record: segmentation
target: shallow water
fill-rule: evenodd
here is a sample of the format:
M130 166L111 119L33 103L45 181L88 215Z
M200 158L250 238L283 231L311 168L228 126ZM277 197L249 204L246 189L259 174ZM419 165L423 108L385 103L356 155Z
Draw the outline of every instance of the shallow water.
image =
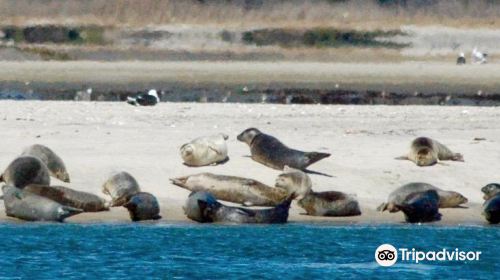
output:
M0 232L2 243L0 247L0 278L50 279L55 278L73 279L78 278L119 279L190 279L194 278L215 279L227 278L250 279L296 279L300 278L315 279L329 279L353 276L360 278L375 277L387 279L393 278L428 279L492 279L500 277L499 251L500 227L466 226L400 225L344 225L291 223L286 225L266 226L249 226L174 224L160 224L0 224ZM431 262L418 263L400 262L391 267L380 267L374 260L375 249L385 242L395 246L426 251L446 249L482 252L479 261Z

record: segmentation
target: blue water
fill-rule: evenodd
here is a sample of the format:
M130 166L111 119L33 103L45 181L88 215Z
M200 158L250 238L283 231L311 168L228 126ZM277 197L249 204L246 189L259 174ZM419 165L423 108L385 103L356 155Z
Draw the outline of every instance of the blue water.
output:
M295 223L273 226L240 226L173 224L0 224L0 278L47 279L61 278L68 279L232 279L331 279L346 277L390 279L397 278L422 279L498 279L500 275L500 227L464 226L460 227L405 225L355 225L307 224ZM375 248L384 243L389 243L397 247L414 248L418 250L439 250L443 248L482 251L479 261L453 262L398 263L391 267L380 267L374 260Z

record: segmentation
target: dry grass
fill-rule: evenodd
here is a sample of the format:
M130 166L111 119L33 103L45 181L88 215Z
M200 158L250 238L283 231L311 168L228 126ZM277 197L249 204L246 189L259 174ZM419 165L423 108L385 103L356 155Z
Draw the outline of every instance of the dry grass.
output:
M0 0L0 24L8 24L23 25L44 22L74 24L92 24L122 26L138 26L185 23L192 24L206 24L233 27L285 26L290 27L323 26L354 27L363 29L384 28L393 28L405 24L415 24L419 25L440 24L451 26L490 26L495 27L500 26L500 4L485 0L468 1L464 0L442 0L430 5L419 7L414 4L409 4L405 7L396 5L390 6L380 6L373 0L352 0L333 4L320 0L267 1L259 8L247 9L236 1L207 1L208 5L192 0L68 0Z

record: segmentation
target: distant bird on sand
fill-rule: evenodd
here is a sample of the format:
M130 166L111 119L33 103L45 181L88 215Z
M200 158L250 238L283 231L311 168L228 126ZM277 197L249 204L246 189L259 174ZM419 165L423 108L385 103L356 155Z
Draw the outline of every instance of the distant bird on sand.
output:
M137 106L153 106L157 104L160 101L156 90L155 89L151 89L146 93L140 93L132 97L132 96L127 97L127 103Z
M461 65L466 64L465 54L462 52L457 59L456 63L457 65Z
M477 47L475 47L472 52L471 57L471 62L475 64L483 64L487 62L486 58L488 54L478 51Z

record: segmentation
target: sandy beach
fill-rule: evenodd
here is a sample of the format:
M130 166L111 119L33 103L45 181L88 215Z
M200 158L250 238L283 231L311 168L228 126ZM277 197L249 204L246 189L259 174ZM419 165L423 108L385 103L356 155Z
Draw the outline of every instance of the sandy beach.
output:
M236 140L236 135L248 127L256 127L277 137L292 148L330 152L332 156L311 166L311 170L328 174L333 177L310 174L315 191L334 190L357 194L363 213L360 217L334 218L320 218L301 215L304 211L294 203L290 213L290 221L318 221L364 223L403 222L403 214L378 213L375 208L386 199L390 192L404 183L419 181L428 182L446 190L456 190L469 198L468 209L442 209L442 224L485 224L480 214L482 199L480 188L488 183L499 181L498 166L500 151L497 141L500 131L498 120L500 112L497 108L476 107L386 106L268 105L176 103L162 103L154 107L134 107L125 103L103 102L0 101L0 167L5 168L26 146L37 143L49 146L63 158L73 180L69 185L52 178L52 185L62 185L101 195L101 186L112 172L124 170L135 176L144 191L153 193L161 201L161 211L165 221L187 221L181 208L189 192L171 184L169 178L205 172L247 177L272 185L280 172L261 165L248 158L250 148ZM218 132L228 133L229 161L223 165L197 168L183 166L178 147L196 137ZM405 154L412 139L424 135L438 139L453 150L464 154L465 162L447 162L443 165L421 168L408 161L394 160L394 157ZM101 222L128 221L128 214L124 208L113 208L110 212L83 214L70 218L67 222ZM1 203L0 220L15 221L6 217ZM476 142L474 138L486 138Z

